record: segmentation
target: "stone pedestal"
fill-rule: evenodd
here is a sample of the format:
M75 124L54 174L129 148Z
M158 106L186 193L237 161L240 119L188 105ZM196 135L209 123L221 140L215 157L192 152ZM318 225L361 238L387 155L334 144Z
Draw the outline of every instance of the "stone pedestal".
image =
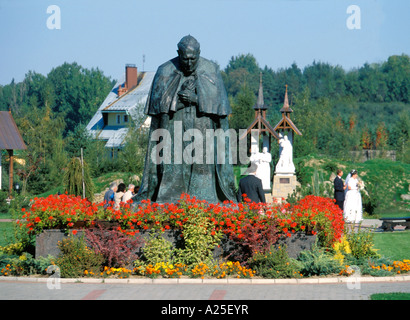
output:
M287 175L285 174L281 175L275 174L273 181L272 193L272 197L280 200L283 198L287 199L287 197L293 193L296 189L297 183L296 176L291 174Z

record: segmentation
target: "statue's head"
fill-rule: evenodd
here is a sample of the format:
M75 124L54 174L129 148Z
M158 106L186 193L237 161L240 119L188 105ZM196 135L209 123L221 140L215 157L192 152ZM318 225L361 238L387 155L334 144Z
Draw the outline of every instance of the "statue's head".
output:
M189 75L193 73L196 69L198 64L200 53L200 44L195 38L189 35L182 38L178 44L178 50L177 50L179 58L181 68L185 75Z

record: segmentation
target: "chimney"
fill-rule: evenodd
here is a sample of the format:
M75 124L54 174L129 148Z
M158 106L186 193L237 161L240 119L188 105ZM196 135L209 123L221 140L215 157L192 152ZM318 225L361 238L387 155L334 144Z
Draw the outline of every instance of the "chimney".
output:
M138 83L138 79L137 68L135 64L127 64L126 67L126 84L125 86L128 91L131 90L136 87Z

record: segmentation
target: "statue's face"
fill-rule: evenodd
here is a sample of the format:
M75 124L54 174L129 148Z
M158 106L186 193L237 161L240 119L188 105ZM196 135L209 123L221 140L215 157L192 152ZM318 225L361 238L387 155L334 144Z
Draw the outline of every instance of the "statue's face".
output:
M181 68L185 75L189 75L195 71L197 67L199 59L199 53L198 51L188 47L189 48L187 48L183 50L178 50L178 52L180 63Z

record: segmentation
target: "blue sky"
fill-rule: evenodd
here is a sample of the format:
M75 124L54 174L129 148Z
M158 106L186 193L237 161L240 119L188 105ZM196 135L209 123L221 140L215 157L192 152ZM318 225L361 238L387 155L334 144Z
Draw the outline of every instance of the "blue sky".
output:
M86 68L98 68L114 79L120 77L126 63L135 63L139 69L143 70L143 55L145 55L144 71L155 71L159 65L176 56L176 43L184 36L191 33L201 44L202 57L217 61L223 70L233 55L252 53L261 67L267 66L275 70L288 67L294 62L301 68L311 64L316 60L341 66L347 70L369 63L385 61L392 54L410 54L410 0L195 0L96 0L0 0L0 85L9 84L14 77L16 82L22 81L26 73L30 70L46 75L53 68L65 62L76 62ZM60 7L61 29L48 29L47 20L53 15L46 10L51 4ZM351 5L357 5L360 10L360 29L349 29L345 23L351 15L346 10Z

